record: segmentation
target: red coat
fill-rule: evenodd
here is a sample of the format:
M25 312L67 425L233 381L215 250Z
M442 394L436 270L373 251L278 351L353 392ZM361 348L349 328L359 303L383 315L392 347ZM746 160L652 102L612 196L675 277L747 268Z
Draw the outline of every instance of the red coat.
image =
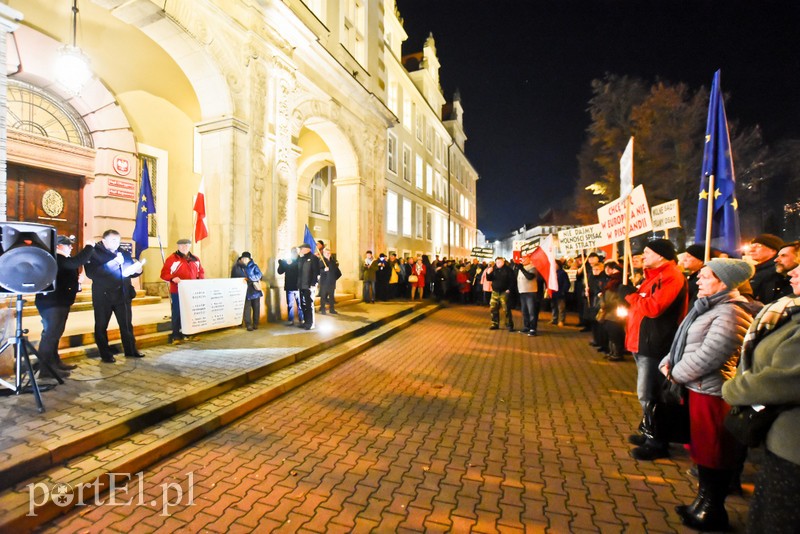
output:
M633 353L641 352L647 356L662 358L669 350L672 339L680 323L687 313L688 303L687 281L678 266L672 262L667 262L658 268L645 270L645 280L636 292L625 297L629 304L626 340L626 348Z
M174 294L178 294L178 285L171 280L176 277L182 280L191 279L204 279L204 271L199 258L190 253L185 256L181 255L176 251L167 258L161 272L161 278L166 281L170 281L170 293Z
M425 284L426 274L427 270L424 264L419 264L421 265L414 264L411 269L411 274L417 275L418 279L416 283L412 283L411 285L419 288L424 288Z
M459 271L456 276L456 280L458 284L459 292L464 293L469 293L471 290L471 284L469 283L468 274L467 272Z

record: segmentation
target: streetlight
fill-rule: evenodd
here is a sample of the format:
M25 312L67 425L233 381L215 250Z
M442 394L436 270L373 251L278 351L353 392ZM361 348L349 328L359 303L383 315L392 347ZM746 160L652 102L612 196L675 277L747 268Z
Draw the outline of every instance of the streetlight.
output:
M58 56L55 68L55 80L72 94L77 95L85 84L91 79L92 75L89 58L83 52L76 44L76 34L78 10L77 4L77 0L73 0L72 13L72 44L65 45L58 50Z

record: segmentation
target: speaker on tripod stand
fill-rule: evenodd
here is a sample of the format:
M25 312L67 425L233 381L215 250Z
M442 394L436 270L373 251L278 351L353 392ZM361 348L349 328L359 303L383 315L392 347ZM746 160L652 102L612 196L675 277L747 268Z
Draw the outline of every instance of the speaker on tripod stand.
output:
M26 336L28 331L22 329L23 303L23 294L31 294L42 293L54 290L58 268L55 256L57 235L54 227L35 223L19 222L0 222L0 293L9 293L16 294L16 328L14 337L9 337L0 349L0 353L11 345L15 346L15 378L14 385L0 378L0 384L18 394L24 389L22 377L27 372L29 385L36 400L39 412L43 412L44 408L39 387L36 381L30 358L31 353L36 353ZM64 382L59 378L59 384Z

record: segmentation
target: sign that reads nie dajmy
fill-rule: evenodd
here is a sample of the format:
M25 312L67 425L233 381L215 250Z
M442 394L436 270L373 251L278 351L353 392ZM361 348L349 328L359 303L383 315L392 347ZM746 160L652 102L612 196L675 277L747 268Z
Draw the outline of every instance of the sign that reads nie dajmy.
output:
M245 297L247 287L245 278L232 278L230 279L217 279L183 280L178 284L181 320L181 332L187 335L209 330L240 325L242 321Z
M624 240L626 232L625 227L626 214L625 199L620 198L597 209L598 218L602 233L601 241L597 246L602 246ZM629 197L630 201L629 237L634 237L652 231L652 223L650 211L645 194L643 186L639 185L633 189Z
M602 230L600 224L579 227L563 230L558 232L559 246L565 254L571 254L586 249L592 249L597 248L602 236Z
M651 212L652 223L654 232L674 228L680 227L679 208L678 199L661 204L652 207Z
M488 259L492 259L494 256L494 249L491 247L473 247L471 251L471 256L477 258Z

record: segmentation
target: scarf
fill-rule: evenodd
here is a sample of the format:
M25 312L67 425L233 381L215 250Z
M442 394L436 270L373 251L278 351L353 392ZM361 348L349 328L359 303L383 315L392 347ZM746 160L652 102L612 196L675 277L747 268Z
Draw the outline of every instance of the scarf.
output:
M776 330L790 319L792 315L800 312L800 297L786 296L765 306L757 315L745 335L741 351L740 372L748 371L752 366L752 359L755 348L760 341L772 332Z
M733 291L725 290L707 297L698 298L680 325L673 339L670 351L670 365L669 363L670 375L675 366L682 358L685 349L688 336L688 332L694 321L713 307L735 295Z

